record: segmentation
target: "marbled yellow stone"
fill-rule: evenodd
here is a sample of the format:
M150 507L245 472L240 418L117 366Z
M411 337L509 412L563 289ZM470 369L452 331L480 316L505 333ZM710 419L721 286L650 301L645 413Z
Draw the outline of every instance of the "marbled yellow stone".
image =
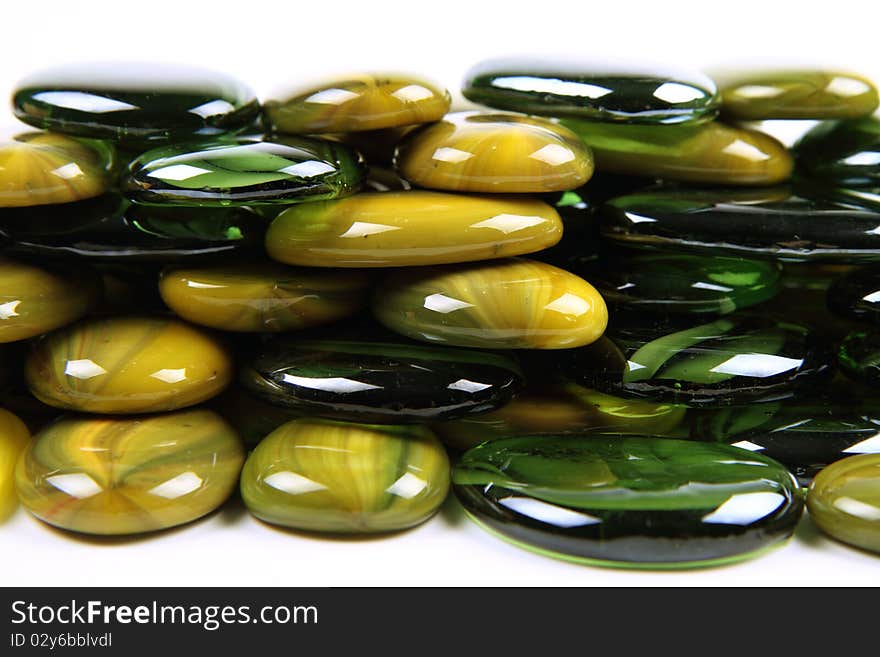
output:
M811 483L807 498L807 505L811 518L821 530L834 538L867 550L880 552L880 454L859 454L833 463L819 472Z
M14 486L14 474L16 463L20 454L26 446L30 437L30 433L24 423L14 414L0 407L0 524L4 521L16 507L18 502Z
M93 413L127 414L167 411L185 407L207 400L222 391L234 375L230 354L219 341L210 334L171 318L113 317L89 320L46 336L35 344L26 361L25 374L30 391L44 403L60 408Z
M421 128L408 135L398 146L395 157L396 166L404 177L417 185L431 189L472 192L513 193L549 192L574 189L588 181L593 172L593 159L589 149L569 130L547 120L504 113L458 112L446 116L441 122Z
M235 488L244 458L244 449L235 431L213 411L196 409L145 417L115 418L82 416L65 418L47 427L37 435L18 463L15 479L17 491L23 505L38 518L56 527L89 534L120 535L154 531L190 522L214 510L226 500Z
M557 243L562 235L562 222L556 210L546 203L533 199L467 196L427 191L365 193L336 201L308 203L288 208L273 221L266 238L267 251L272 258L286 263L317 267L380 267L443 264L504 257L539 251Z

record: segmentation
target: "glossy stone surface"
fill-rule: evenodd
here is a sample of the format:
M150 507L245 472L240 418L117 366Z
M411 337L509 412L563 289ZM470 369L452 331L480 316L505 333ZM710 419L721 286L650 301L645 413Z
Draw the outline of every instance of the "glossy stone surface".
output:
M696 314L727 313L763 302L775 296L780 289L781 267L774 263L744 259L673 254L623 256L611 256L607 267L598 266L591 280L609 305L637 311Z
M880 185L880 119L873 116L858 120L832 121L820 123L803 137L795 146L795 157L798 167L809 176L826 181L833 181L842 186L872 186Z
M440 120L449 109L450 97L447 91L433 83L422 79L397 75L364 75L334 80L285 93L280 99L266 100L264 108L265 122L275 132L300 134L342 133L389 128L436 121Z
M586 281L557 267L526 259L510 259L496 262L402 270L391 273L380 283L373 300L373 314L387 328L417 340L466 347L512 349L565 349L589 344L599 338L607 323L607 309L599 293Z
M880 324L880 268L874 267L857 268L849 273L839 278L828 288L827 297L828 306L832 311L841 316Z
M812 520L821 530L833 538L869 551L880 552L880 454L868 454L850 457L832 464L819 473L811 484L807 498L807 506Z
M856 118L871 114L878 106L878 92L872 83L864 77L838 71L783 70L734 73L721 76L718 82L722 100L722 113L728 118L751 120L776 119L833 119Z
M108 169L112 161L112 151L102 144L51 133L27 132L8 138L0 138L0 208L14 208L67 203L97 196L106 191L112 181Z
M838 355L838 363L842 371L849 376L862 382L874 385L880 385L880 332L872 330L851 332L841 343Z
M98 301L100 294L100 280L91 270L80 268L66 270L56 267L40 266L0 256L0 343L12 342L33 337L73 322L86 314Z
M247 460L241 478L241 494L250 512L258 518L270 523L307 531L352 534L367 534L403 530L424 522L436 512L446 497L449 486L449 463L443 447L426 428L419 426L403 427L339 423L315 420L294 420L280 427L258 445Z
M233 375L232 359L224 345L211 334L170 318L128 317L108 317L88 320L52 334L35 343L25 365L25 375L31 392L44 403L60 408L84 412L122 414L168 411L196 404L215 396L229 383Z
M22 420L6 409L0 408L0 523L6 520L17 506L18 502L14 486L14 473L16 464L20 454L25 448L30 438L30 433Z
M139 156L130 166L130 172L122 185L126 193L139 202L159 204L207 206L285 204L335 198L348 195L358 190L365 175L365 168L358 155L340 143L301 137L272 138L252 137L229 137L209 142L196 142L153 149Z
M745 315L733 315L705 323L696 318L681 318L646 322L640 314L630 316L618 313L606 336L592 346L566 354L562 366L572 378L584 384L617 394L694 405L713 405L749 401L763 401L790 397L800 388L823 385L832 373L832 349L821 335L813 335L802 326Z
M500 58L480 62L465 75L462 94L471 101L500 109L553 117L568 117L631 123L660 124L689 123L712 119L717 113L719 98L713 81L700 73L665 70L654 65L631 67L610 65L605 61L587 59L532 57L524 58Z
M303 414L360 422L397 424L441 420L490 410L506 404L523 384L523 377L515 361L508 357L493 353L385 342L280 338L263 344L243 368L240 381L253 394L271 403L297 410Z
M558 242L562 235L562 222L555 209L540 201L526 198L480 197L423 191L366 193L340 200L302 204L286 209L273 222L266 236L266 247L270 257L283 262L314 267L380 267L443 264L515 256L541 250Z
M470 515L483 526L520 546L556 557L600 565L661 568L720 564L752 556L791 537L804 507L795 480L781 465L766 457L726 445L657 438L609 436L599 437L558 436L549 434L505 439L487 443L466 452L453 472L454 491Z
M222 504L234 490L244 459L244 451L238 435L213 411L197 409L166 414L133 418L114 418L83 416L66 417L47 427L37 435L19 462L16 472L16 487L23 506L41 520L59 528L88 534L115 535L133 534L159 530L189 522L208 514Z
M783 145L767 135L714 122L693 126L643 126L593 122L567 118L561 123L570 129L592 149L598 171L652 177L696 183L738 186L771 185L785 182L790 177L793 167L793 159Z
M145 63L120 64L108 62L101 64L71 64L36 72L18 83L12 99L15 116L28 124L62 133L115 141L132 148L196 137L219 135L245 126L259 113L259 105L252 91L233 78L221 73L195 68Z
M593 174L593 158L588 148L570 131L547 120L503 113L456 112L448 115L441 121L410 133L397 147L395 163L402 176L416 185L431 189L465 192L518 193L536 193L569 190L584 184Z
M48 259L64 259L83 258L93 262L124 263L154 262L163 264L212 260L223 260L262 253L266 221L247 208L168 208L131 204L118 194L108 194L94 199L63 205L0 211L0 239L7 238L6 252Z
M806 197L783 187L764 190L749 190L739 194L728 190L657 190L620 197L609 202L600 210L601 232L605 238L626 246L669 250L673 249L706 255L854 264L880 261L880 234L874 231L880 224L880 210L820 197Z
M356 272L294 268L266 262L209 266L198 268L175 268L164 270L158 285L163 300L176 314L190 322L226 331L245 332L282 332L326 324L354 314L367 303L370 279Z

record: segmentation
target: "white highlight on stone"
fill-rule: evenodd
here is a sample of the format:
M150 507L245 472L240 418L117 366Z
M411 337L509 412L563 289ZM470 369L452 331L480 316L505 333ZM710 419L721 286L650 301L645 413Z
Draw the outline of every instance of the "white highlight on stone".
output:
M77 360L70 360L66 362L64 373L77 379L82 380L86 380L108 373L105 369L90 359L81 359Z
M189 471L180 474L154 487L148 491L151 494L171 500L179 498L199 489L203 483L203 479L193 472Z

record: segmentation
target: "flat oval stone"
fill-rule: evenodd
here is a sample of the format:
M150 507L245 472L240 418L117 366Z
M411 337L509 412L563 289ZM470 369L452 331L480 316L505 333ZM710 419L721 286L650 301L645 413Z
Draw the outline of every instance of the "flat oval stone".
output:
M510 438L486 443L465 453L453 472L454 492L470 516L482 526L521 547L552 556L597 565L662 568L701 566L727 563L755 555L790 538L802 514L803 504L796 481L783 466L764 456L726 445L659 438L608 436L561 436L549 434Z
M431 189L467 192L514 193L536 193L569 190L584 184L593 174L593 161L591 153L575 135L565 128L544 119L501 113L459 112L447 115L442 121L410 133L397 147L395 163L402 176L416 185Z
M52 133L26 132L8 138L4 135L0 140L0 208L17 208L68 203L97 196L105 192L112 182L109 170L113 156L112 151L105 145L96 142L76 139Z
M873 330L861 330L850 333L841 343L838 355L838 363L842 371L852 378L867 384L876 385L880 384L880 333Z
M58 328L75 321L85 315L98 302L100 295L100 280L91 270L80 268L65 270L56 267L40 266L0 256L0 343L4 343L27 339Z
M22 420L6 409L0 408L0 523L6 520L18 505L18 501L14 486L14 471L19 456L29 442L30 433Z
M88 534L121 535L156 531L196 520L219 507L234 491L244 459L244 450L236 433L213 411L195 409L160 415L131 418L111 418L90 416L66 417L42 430L35 438L20 460L16 472L16 487L23 506L42 521L59 528Z
M306 531L351 534L368 534L404 530L424 522L436 512L448 493L450 476L448 459L442 446L429 430L421 426L362 425L315 420L294 420L281 426L260 443L247 460L241 478L241 494L250 512L262 521Z
M507 257L542 250L558 242L562 235L562 221L554 209L541 201L525 198L476 197L425 191L362 193L346 199L297 205L284 210L272 223L266 236L266 249L271 257L284 263L318 267L382 267L442 264Z
M618 313L606 336L592 346L565 354L563 366L566 373L580 383L616 394L693 405L711 405L783 399L806 387L823 385L833 372L830 348L821 335L814 335L801 326L743 315L734 315L701 324L697 318L666 319L647 324L640 315L632 316Z
M512 259L503 261L464 265L401 270L390 274L379 285L373 301L373 311L377 319L389 329L416 340L466 347L510 349L565 349L588 344L598 339L607 324L607 308L599 293L586 281L561 269L542 263L525 259Z
M252 137L228 137L219 140L174 145L151 150L138 157L130 166L130 172L123 184L124 191L138 202L157 204L214 206L286 204L335 198L351 194L359 189L366 172L360 157L340 143L301 137L272 138Z
M268 127L275 132L302 134L342 133L390 128L441 120L449 109L451 100L448 91L431 82L419 78L396 75L373 75L365 74L345 79L335 80L286 93L278 100L273 99L265 101L264 116Z
M824 532L835 539L872 552L880 552L880 454L865 454L847 458L828 466L814 478L807 496L807 508L814 523Z
M880 210L819 196L808 197L784 188L774 188L763 191L751 191L741 194L724 190L657 190L620 197L605 204L599 212L603 237L625 246L676 250L715 256L731 256L751 258L771 258L786 261L816 261L846 264L862 264L880 260L880 234L874 231L880 224Z
M131 148L176 141L193 137L214 136L245 127L259 112L259 105L252 91L233 78L221 73L196 68L145 63L118 64L108 62L101 64L73 64L39 71L19 82L13 93L13 107L16 117L28 124L61 133L111 140Z
M771 185L782 183L789 179L793 168L793 159L783 145L770 136L754 131L731 127L714 122L699 125L649 126L603 123L572 119L563 119L562 124L569 128L592 150L598 171L652 177L696 183L738 186Z
M491 410L506 404L523 384L523 376L516 362L508 356L486 352L373 341L325 340L306 340L283 338L263 343L241 371L241 383L253 394L273 404L297 410L303 414L359 422L396 424L442 420Z
M465 75L462 94L471 101L500 109L552 117L568 117L631 123L660 124L688 123L709 120L717 114L720 99L713 81L703 74L662 69L652 65L629 67L610 64L606 61L584 59L531 57L499 58L480 62Z
M196 404L220 393L233 378L233 365L228 350L212 335L171 318L127 317L108 317L88 320L52 334L35 343L25 365L25 375L32 394L45 403L55 407L84 412L120 414L168 411Z
M853 74L835 71L790 70L786 71L775 71L732 73L718 79L722 102L722 113L728 118L751 120L778 119L832 119L857 118L871 114L878 106L878 91L868 79Z
M837 185L850 186L880 186L880 119L873 116L855 120L822 122L812 129L795 145L794 150L797 166L809 176L826 181L834 181Z
M304 269L264 262L254 263L237 263L197 268L167 268L160 277L159 288L164 302L178 315L187 321L226 331L245 332L281 332L326 324L354 314L366 304L371 280L358 272Z

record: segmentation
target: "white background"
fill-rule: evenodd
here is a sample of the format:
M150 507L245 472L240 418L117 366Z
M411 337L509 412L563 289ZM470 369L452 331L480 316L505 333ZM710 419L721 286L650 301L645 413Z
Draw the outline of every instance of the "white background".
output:
M19 77L42 66L71 61L132 60L179 62L221 69L249 82L261 96L284 84L337 72L396 70L425 74L456 91L465 69L481 58L502 54L584 54L607 60L642 59L684 67L709 69L737 63L817 63L858 71L880 81L877 29L880 22L880 6L875 2L780 3L744 1L722 3L653 1L599 2L449 0L431 3L324 0L228 2L202 0L78 2L5 3L0 13L4 28L0 46L0 96L7 97ZM524 552L486 534L466 520L452 498L432 521L410 532L383 538L356 540L324 540L271 528L251 518L237 499L202 522L137 540L82 540L47 527L20 511L0 528L0 585L582 585L880 585L880 558L826 540L806 518L790 544L762 558L727 567L684 572L621 571L577 566Z

